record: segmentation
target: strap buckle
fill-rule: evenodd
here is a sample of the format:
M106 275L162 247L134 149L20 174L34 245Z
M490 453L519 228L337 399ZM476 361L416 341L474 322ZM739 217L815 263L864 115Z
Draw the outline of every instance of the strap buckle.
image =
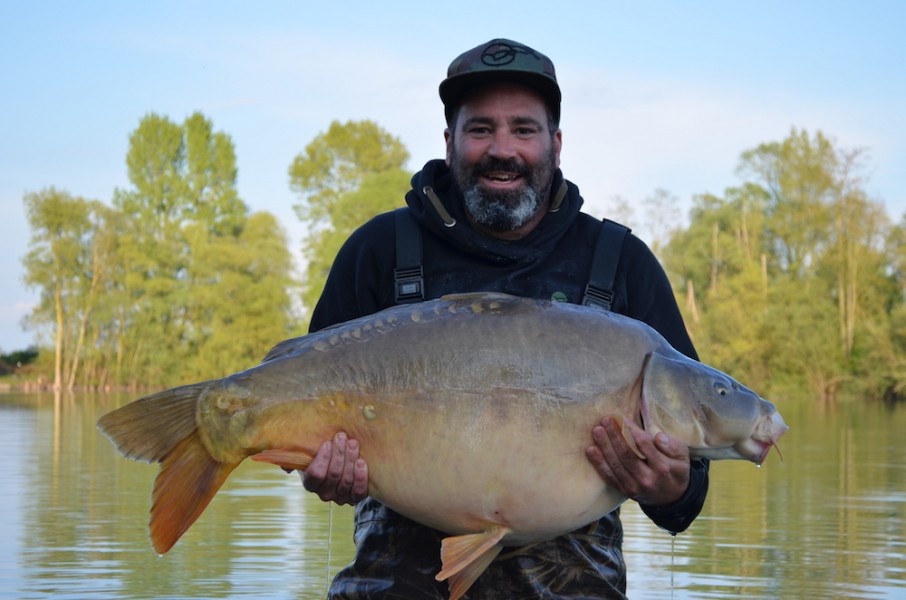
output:
M582 302L583 306L587 306L601 308L607 311L611 311L614 295L613 291L601 289L589 283L586 287Z
M397 304L411 303L424 301L424 280L422 266L407 268L398 268L394 270L395 288L395 300Z

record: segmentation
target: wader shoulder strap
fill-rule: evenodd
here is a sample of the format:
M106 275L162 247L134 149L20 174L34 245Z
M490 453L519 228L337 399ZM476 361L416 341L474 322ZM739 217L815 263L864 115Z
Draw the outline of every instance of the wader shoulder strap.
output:
M631 229L604 218L595 246L588 283L582 301L582 305L599 307L605 310L611 310L614 296L614 281L624 239Z
M394 273L395 303L401 304L424 301L424 280L422 264L422 240L420 227L408 207L403 207L394 210L396 246L396 266Z
M397 304L420 302L424 300L424 277L422 263L422 240L420 227L407 206L394 211L396 242L396 267L394 271L395 300ZM614 294L613 288L616 270L625 236L631 229L604 218L596 243L587 286L581 303L586 306L594 306L607 310L611 310Z

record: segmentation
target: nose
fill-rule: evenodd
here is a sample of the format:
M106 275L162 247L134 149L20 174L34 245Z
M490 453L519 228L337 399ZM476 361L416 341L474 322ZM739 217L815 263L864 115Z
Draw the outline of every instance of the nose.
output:
M488 154L497 158L512 158L516 156L516 151L513 142L513 138L509 131L503 130L497 130L494 134L488 149Z

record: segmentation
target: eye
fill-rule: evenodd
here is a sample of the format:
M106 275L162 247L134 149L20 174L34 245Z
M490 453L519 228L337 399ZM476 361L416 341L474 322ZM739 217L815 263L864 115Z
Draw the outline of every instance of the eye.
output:
M725 386L721 383L715 383L714 386L716 393L721 396L726 396L730 393L729 392L726 386Z

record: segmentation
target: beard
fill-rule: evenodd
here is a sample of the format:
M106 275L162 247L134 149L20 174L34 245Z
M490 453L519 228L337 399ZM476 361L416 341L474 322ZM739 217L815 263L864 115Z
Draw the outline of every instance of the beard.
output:
M517 230L528 222L541 208L549 195L554 172L556 167L554 153L551 149L535 169L515 159L501 159L486 157L477 163L471 165L455 154L451 167L454 182L462 194L466 211L476 223L493 231L506 232ZM524 183L520 188L509 190L487 190L481 184L481 176L493 172L504 172L519 176Z

